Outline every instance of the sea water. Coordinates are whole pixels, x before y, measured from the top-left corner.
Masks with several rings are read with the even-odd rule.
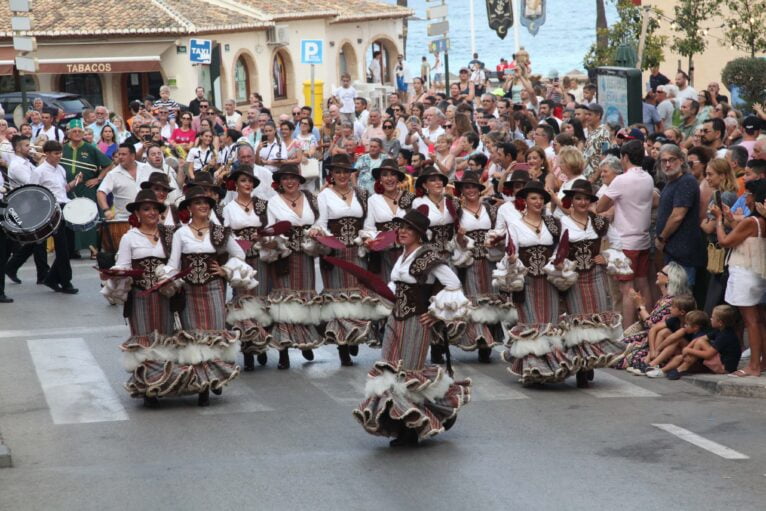
[[[596,38],[596,0],[546,0],[546,21],[540,28],[536,36],[531,36],[526,27],[520,26],[520,43],[530,54],[533,73],[548,76],[553,70],[562,76],[573,70],[584,70],[583,58]],[[501,39],[488,25],[485,0],[474,0],[474,12],[476,51],[488,69],[494,71],[501,57],[510,60],[514,50],[514,28],[510,29],[505,39]],[[450,73],[455,74],[471,60],[470,13],[470,0],[448,0],[450,31],[448,37],[451,43],[449,58]],[[413,76],[419,75],[421,56],[427,56],[430,64],[434,63],[434,56],[428,53],[428,43],[435,38],[427,36],[426,28],[430,21],[426,20],[426,8],[436,6],[441,2],[427,2],[423,0],[409,0],[408,7],[414,11],[414,17],[409,20],[406,54],[409,69]],[[615,5],[607,0],[605,4],[608,24],[614,22],[617,17]],[[396,0],[384,0],[395,4]]]

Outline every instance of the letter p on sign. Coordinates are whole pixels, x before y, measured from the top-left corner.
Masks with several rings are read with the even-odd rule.
[[[323,64],[323,40],[301,40],[301,64]]]

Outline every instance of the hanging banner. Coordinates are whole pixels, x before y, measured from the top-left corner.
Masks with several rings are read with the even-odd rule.
[[[546,17],[545,0],[521,0],[520,18],[520,22],[522,26],[526,27],[533,36],[537,34],[540,26],[544,24]]]
[[[508,32],[509,28],[513,26],[513,14],[510,0],[486,0],[487,15],[489,27],[496,32],[501,39],[505,38]]]

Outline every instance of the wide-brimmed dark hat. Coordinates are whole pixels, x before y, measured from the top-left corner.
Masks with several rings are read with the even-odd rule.
[[[572,184],[571,188],[563,192],[565,196],[572,197],[576,194],[581,194],[585,195],[589,197],[591,202],[595,202],[599,199],[594,192],[592,184],[588,180],[584,179],[576,179]]]
[[[408,225],[421,235],[422,238],[425,238],[428,229],[430,225],[430,221],[427,215],[422,212],[417,208],[408,211],[403,217],[396,217],[394,220]]]
[[[239,164],[230,174],[228,179],[235,181],[237,180],[239,176],[243,175],[247,176],[254,181],[254,188],[259,186],[260,181],[254,174],[254,170],[252,165],[246,164]]]
[[[527,167],[523,169],[515,168],[506,178],[505,183],[511,183],[509,184],[517,183],[521,183],[525,184],[531,180],[531,177],[528,171],[528,164],[523,164]]]
[[[462,179],[453,181],[453,185],[459,189],[464,185],[469,184],[477,186],[482,189],[484,186],[481,182],[479,174],[473,171],[468,171],[468,170],[463,173]]]
[[[394,159],[384,159],[379,167],[372,170],[372,174],[374,179],[376,180],[380,179],[380,174],[382,170],[388,170],[397,173],[397,177],[400,182],[405,180],[405,176],[404,172],[400,169]]]
[[[306,183],[306,178],[301,175],[301,171],[299,166],[294,164],[285,164],[272,174],[272,178],[274,182],[278,182],[284,176],[294,176],[298,178],[301,184]]]
[[[149,177],[147,181],[142,182],[140,186],[141,189],[149,189],[153,186],[159,186],[163,188],[169,192],[175,190],[171,186],[169,176],[163,172],[152,172]]]
[[[161,213],[165,211],[166,205],[157,199],[156,195],[151,189],[141,189],[135,197],[134,201],[126,205],[126,211],[133,212],[142,204],[148,203],[157,206],[160,212]]]
[[[219,185],[216,185],[212,174],[206,171],[197,173],[192,180],[187,182],[184,187],[185,189],[197,186],[205,188],[219,188]]]
[[[448,179],[446,175],[442,174],[439,170],[432,166],[429,166],[424,169],[418,177],[416,181],[416,188],[422,187],[425,183],[429,177],[434,176],[440,177],[445,187],[448,183]]]
[[[217,202],[212,198],[206,195],[205,188],[198,186],[193,186],[187,190],[184,200],[179,204],[179,209],[186,209],[191,203],[194,199],[201,198],[205,199],[207,201],[211,208],[215,208]]]
[[[544,185],[540,181],[534,180],[529,180],[525,185],[523,189],[516,193],[516,198],[526,198],[529,193],[537,193],[541,194],[544,198],[545,203],[548,203],[551,199],[550,194],[545,190]]]
[[[353,172],[355,170],[350,156],[346,154],[337,154],[332,157],[329,164],[328,163],[327,168],[331,171],[336,168],[349,170]]]

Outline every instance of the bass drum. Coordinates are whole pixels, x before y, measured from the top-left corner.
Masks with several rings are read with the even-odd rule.
[[[0,226],[9,238],[21,244],[37,243],[44,240],[56,232],[62,222],[62,212],[52,193],[44,187],[37,185],[24,185],[10,192],[5,199],[6,205],[4,210],[0,210]]]

